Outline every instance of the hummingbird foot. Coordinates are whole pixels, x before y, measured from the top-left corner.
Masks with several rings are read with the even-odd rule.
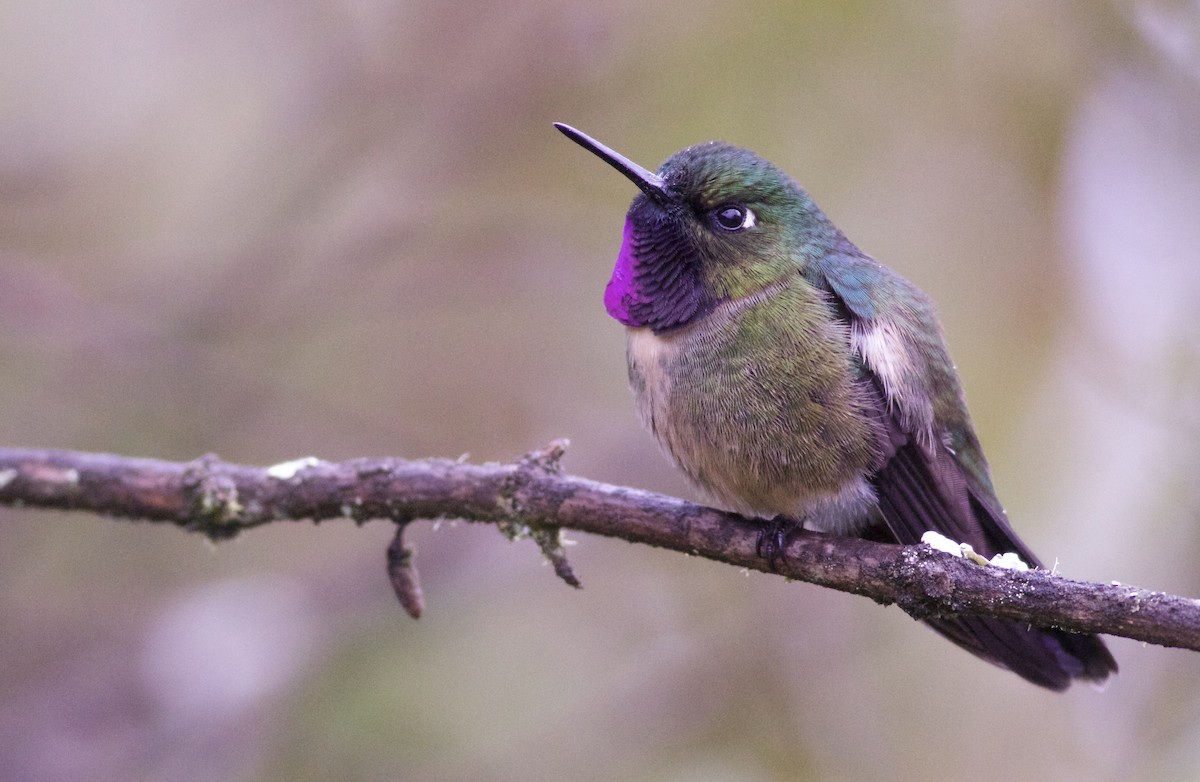
[[[768,566],[772,572],[776,572],[776,562],[780,561],[787,562],[786,553],[787,546],[793,533],[802,526],[800,522],[782,515],[765,522],[757,536],[755,549],[757,556],[767,560]]]

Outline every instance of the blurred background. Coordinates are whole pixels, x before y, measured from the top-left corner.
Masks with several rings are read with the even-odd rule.
[[[510,460],[557,437],[569,437],[568,472],[696,499],[636,422],[625,379],[623,330],[601,308],[632,185],[552,130],[551,121],[568,121],[651,168],[680,147],[718,137],[753,149],[795,175],[857,244],[919,284],[937,301],[1003,501],[1026,541],[1065,575],[1200,595],[1200,150],[1200,2],[632,2],[326,2],[146,0],[93,4],[8,0],[0,16],[0,445],[97,450],[186,461],[209,451],[239,463],[384,455]],[[4,780],[796,780],[1012,778],[1169,780],[1200,777],[1200,655],[1113,640],[1122,673],[1106,690],[1049,694],[971,658],[892,607],[618,541],[580,536],[570,552],[585,589],[566,589],[529,541],[509,544],[493,528],[449,522],[413,525],[428,606],[419,623],[400,611],[383,570],[391,524],[276,524],[217,546],[177,530],[78,515],[0,509],[0,772]]]

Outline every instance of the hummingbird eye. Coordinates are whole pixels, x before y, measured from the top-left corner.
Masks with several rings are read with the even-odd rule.
[[[735,232],[754,227],[756,223],[755,214],[748,208],[738,205],[726,205],[716,208],[712,213],[712,219],[717,226],[726,231]]]

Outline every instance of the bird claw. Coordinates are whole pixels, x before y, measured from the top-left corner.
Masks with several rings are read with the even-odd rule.
[[[776,562],[781,561],[787,563],[786,550],[791,535],[799,525],[794,519],[778,516],[764,523],[757,536],[755,550],[758,557],[766,559],[770,571],[776,572]]]

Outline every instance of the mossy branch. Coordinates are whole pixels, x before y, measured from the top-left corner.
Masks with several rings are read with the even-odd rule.
[[[559,530],[570,529],[661,547],[749,569],[767,571],[766,564],[755,552],[758,523],[674,498],[563,474],[558,466],[565,444],[557,442],[514,463],[477,465],[451,460],[358,459],[334,463],[309,458],[267,467],[234,465],[209,456],[185,463],[66,451],[0,449],[0,505],[86,511],[112,517],[171,524],[219,540],[270,522],[348,518],[361,522],[386,518],[399,526],[387,558],[392,583],[407,612],[418,616],[424,606],[410,551],[402,542],[403,526],[413,521],[452,518],[497,525],[510,538],[529,537],[537,543],[564,581],[579,586],[559,542]],[[1025,572],[980,565],[921,546],[901,546],[807,532],[795,536],[776,570],[782,576],[868,597],[882,604],[896,604],[915,617],[989,615],[1078,632],[1116,635],[1159,645],[1200,651],[1200,601],[1123,585],[1077,582],[1042,571]]]

